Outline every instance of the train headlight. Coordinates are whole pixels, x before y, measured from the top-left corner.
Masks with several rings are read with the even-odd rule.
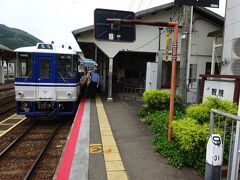
[[[72,93],[70,92],[68,92],[67,95],[68,97],[72,97]]]
[[[18,92],[18,96],[21,97],[25,96],[24,95],[23,92]]]

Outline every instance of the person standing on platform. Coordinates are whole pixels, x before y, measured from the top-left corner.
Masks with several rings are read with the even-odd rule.
[[[100,76],[97,69],[95,67],[94,71],[90,72],[90,77],[91,81],[88,88],[88,97],[93,98],[95,98],[96,94],[97,88],[99,88],[100,82]]]

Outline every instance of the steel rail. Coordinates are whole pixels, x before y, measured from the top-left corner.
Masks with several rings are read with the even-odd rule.
[[[9,95],[11,96],[5,96],[7,97],[0,98],[0,108],[1,106],[0,114],[2,114],[10,110],[15,108],[16,107],[16,103],[14,103],[15,99],[14,97],[16,96],[12,95]]]
[[[29,131],[36,125],[36,121],[34,124],[27,129],[21,134],[13,141],[11,141],[13,142],[9,144],[4,150],[0,152],[0,157],[1,159],[3,155],[12,147],[27,133]]]
[[[37,157],[28,171],[25,177],[24,176],[24,180],[28,180],[30,177],[37,164],[47,148],[50,143],[55,135],[60,125],[60,122],[55,128],[53,131],[53,132],[49,138],[47,142],[43,148],[42,150]]]

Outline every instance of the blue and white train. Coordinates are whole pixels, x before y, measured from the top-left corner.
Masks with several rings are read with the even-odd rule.
[[[77,108],[80,93],[80,89],[78,67],[78,58],[77,53],[70,48],[59,48],[54,46],[54,44],[50,44],[38,43],[36,46],[19,48],[15,50],[17,56],[16,65],[15,94],[17,114],[20,114],[29,116],[70,115],[74,115]]]

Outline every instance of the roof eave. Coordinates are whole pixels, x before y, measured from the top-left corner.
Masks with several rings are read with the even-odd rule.
[[[162,10],[167,9],[168,9],[174,6],[174,2],[170,2],[172,3],[169,3],[162,5],[151,8],[134,13],[136,14],[136,17],[140,17],[149,14],[153,14]],[[202,7],[193,7],[197,10],[206,14],[206,15],[213,16],[213,18],[219,21],[221,26],[222,25],[224,24],[224,17],[206,8]],[[75,37],[80,34],[84,32],[91,31],[93,31],[94,27],[94,25],[91,25],[86,27],[78,29],[77,29],[73,31],[72,32]]]

